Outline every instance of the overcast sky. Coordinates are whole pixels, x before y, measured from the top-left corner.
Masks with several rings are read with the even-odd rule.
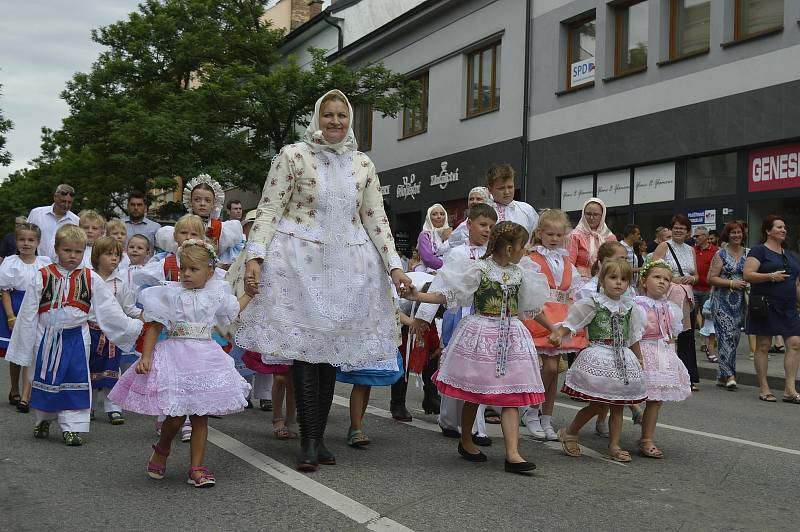
[[[75,72],[88,71],[101,50],[100,46],[91,41],[90,31],[124,18],[138,6],[138,0],[0,0],[0,82],[3,86],[0,107],[5,117],[14,121],[14,129],[8,133],[7,147],[14,159],[10,167],[0,167],[0,181],[15,170],[24,166],[40,152],[40,127],[59,128],[63,117],[67,114],[67,105],[58,96]]]

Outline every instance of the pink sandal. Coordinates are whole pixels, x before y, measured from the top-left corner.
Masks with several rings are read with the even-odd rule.
[[[215,485],[215,477],[208,469],[202,466],[191,467],[188,474],[187,483],[198,488],[211,487]],[[192,477],[194,473],[200,473],[196,477]]]
[[[152,479],[160,480],[165,477],[166,465],[162,465],[150,460],[147,467],[147,473]],[[165,450],[156,444],[152,444],[153,453],[166,458],[170,455],[170,450]]]

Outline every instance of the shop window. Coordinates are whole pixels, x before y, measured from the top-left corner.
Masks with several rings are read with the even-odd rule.
[[[429,84],[429,73],[426,72],[410,80],[419,83],[419,104],[412,108],[405,108],[403,112],[403,138],[409,137],[427,132],[428,118]]]
[[[650,250],[655,249],[655,230],[659,227],[670,227],[672,217],[676,212],[671,209],[662,209],[658,210],[635,212],[634,217],[634,223],[640,227],[641,235],[642,239],[646,241]]]
[[[641,1],[634,2],[627,2],[614,5],[615,35],[615,76],[644,70],[647,65],[649,1]]]
[[[784,0],[735,0],[735,21],[734,36],[735,40],[740,40],[781,29],[783,25]]]
[[[360,150],[365,152],[371,150],[372,144],[372,107],[364,103],[357,103],[353,109],[353,128],[357,143]]]
[[[710,38],[710,0],[670,0],[670,59],[674,59],[708,51]]]
[[[594,13],[587,16],[565,24],[567,29],[566,88],[568,89],[594,83],[596,68],[595,61],[596,39],[596,24]]]
[[[687,160],[686,198],[701,198],[736,194],[737,172],[737,153],[727,153],[723,154],[697,158]]]
[[[467,77],[468,83],[466,116],[470,117],[499,109],[500,99],[500,74],[501,42],[496,42],[488,46],[474,51],[467,55]]]

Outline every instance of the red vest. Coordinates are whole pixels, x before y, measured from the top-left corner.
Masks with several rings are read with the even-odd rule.
[[[70,272],[67,282],[69,283],[66,301],[55,301],[55,308],[71,306],[88,313],[91,306],[91,270],[80,268]],[[56,293],[56,284],[59,279],[63,279],[63,275],[59,272],[55,264],[50,265],[40,269],[43,281],[43,288],[39,306],[39,313],[47,312],[54,307],[54,298],[59,297]]]
[[[164,275],[166,281],[180,281],[180,269],[178,264],[176,254],[170,254],[165,257],[163,265]]]
[[[564,269],[560,285],[556,286],[554,275],[545,257],[536,251],[529,255],[532,260],[540,266],[542,274],[546,276],[550,288],[554,295],[566,296],[572,282],[572,264],[565,256],[564,263]],[[545,316],[552,325],[562,322],[566,319],[569,308],[569,303],[550,300],[544,304],[543,312]],[[523,323],[532,335],[537,348],[553,348],[548,339],[550,332],[534,320],[524,320]],[[565,349],[579,351],[588,345],[585,330],[581,330],[572,337],[567,337],[562,341],[561,350]]]
[[[220,252],[219,247],[219,243],[221,235],[222,229],[222,223],[219,219],[212,218],[210,221],[209,226],[206,232],[206,237],[211,240],[214,246],[218,253]]]

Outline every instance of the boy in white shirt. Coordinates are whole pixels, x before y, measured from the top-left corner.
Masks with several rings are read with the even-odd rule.
[[[497,212],[498,222],[511,221],[523,226],[532,236],[538,224],[539,216],[534,208],[528,203],[514,200],[515,188],[515,171],[509,163],[491,165],[487,173],[487,186],[492,197],[489,203]]]

